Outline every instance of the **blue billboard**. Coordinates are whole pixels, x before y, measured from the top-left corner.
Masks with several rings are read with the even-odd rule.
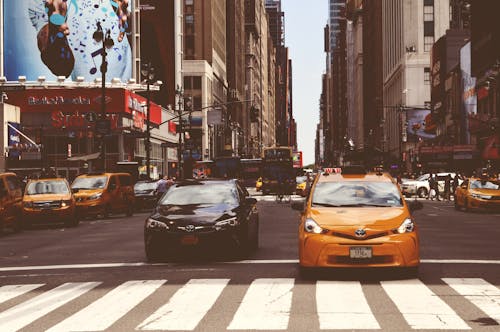
[[[79,76],[84,77],[85,81],[91,81],[102,76],[100,69],[102,61],[103,41],[95,41],[94,34],[100,27],[105,38],[109,30],[109,38],[113,40],[113,47],[106,48],[107,56],[107,82],[115,77],[125,81],[132,77],[133,53],[131,47],[132,1],[116,0],[56,0],[49,2],[42,0],[26,0],[20,1],[4,0],[4,73],[8,80],[16,81],[19,76],[25,76],[30,81],[36,81],[39,76],[45,76],[47,80],[55,80],[57,76],[65,76],[74,80]]]

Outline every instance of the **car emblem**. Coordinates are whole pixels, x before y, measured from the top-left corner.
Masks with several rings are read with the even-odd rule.
[[[356,237],[361,238],[365,237],[366,235],[366,231],[363,229],[357,229],[355,232]]]
[[[195,230],[195,226],[193,225],[188,225],[185,227],[185,231],[188,232],[194,232]]]

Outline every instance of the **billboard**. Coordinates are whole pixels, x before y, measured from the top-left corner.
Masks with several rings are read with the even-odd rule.
[[[36,81],[39,76],[45,76],[47,80],[54,81],[57,76],[71,77],[74,81],[78,76],[84,77],[85,81],[91,81],[102,76],[100,69],[102,61],[103,42],[98,42],[93,38],[95,31],[101,28],[105,38],[108,34],[114,45],[106,49],[108,66],[106,75],[108,81],[115,77],[125,81],[132,77],[133,52],[131,48],[131,36],[133,1],[110,0],[106,1],[82,0],[52,1],[50,5],[46,1],[36,0],[28,0],[18,1],[4,0],[4,72],[7,79],[14,81],[20,76],[26,76],[28,81]]]
[[[411,141],[415,141],[419,139],[431,139],[436,137],[436,123],[434,122],[432,114],[430,110],[422,109],[410,109],[406,111],[407,125],[407,134]]]

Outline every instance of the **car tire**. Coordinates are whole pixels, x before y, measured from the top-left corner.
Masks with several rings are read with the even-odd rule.
[[[417,196],[421,198],[424,198],[428,196],[428,191],[425,187],[421,187],[419,188],[418,188],[417,192]]]
[[[464,210],[465,212],[469,212],[470,210],[468,205],[468,201],[466,198],[464,201]]]
[[[163,257],[162,258],[160,247],[153,238],[152,236],[145,235],[145,251],[147,262],[153,263],[156,262],[161,261]]]

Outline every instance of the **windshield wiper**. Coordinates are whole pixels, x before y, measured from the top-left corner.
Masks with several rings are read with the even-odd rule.
[[[342,207],[389,207],[392,205],[381,204],[377,204],[361,203],[357,203],[355,204],[351,204],[339,205]]]
[[[314,202],[311,204],[315,205],[329,207],[340,207],[344,205],[338,205],[326,203],[318,203]]]

